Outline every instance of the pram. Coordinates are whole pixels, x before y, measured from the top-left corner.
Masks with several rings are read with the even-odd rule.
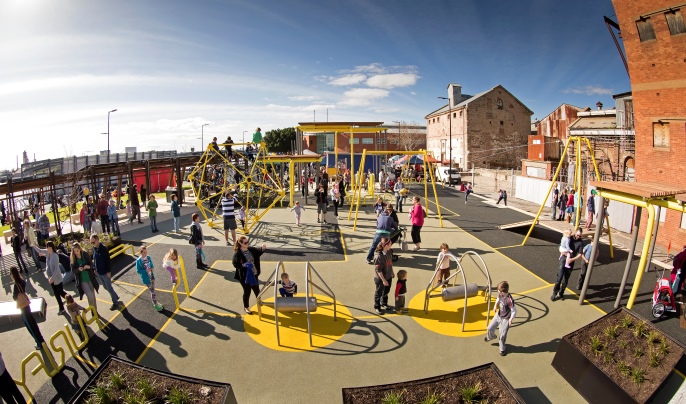
[[[677,303],[675,300],[672,288],[670,284],[670,279],[664,276],[665,269],[663,269],[661,274],[658,278],[655,287],[652,298],[652,310],[651,310],[653,317],[660,318],[666,312],[676,313],[677,311],[676,307]],[[659,270],[655,267],[656,276]]]
[[[400,242],[402,248],[402,243],[405,242],[406,238],[406,227],[402,226],[399,226],[398,229],[391,233],[390,238],[393,244]],[[392,261],[395,262],[399,259],[399,256],[395,254],[392,254]]]

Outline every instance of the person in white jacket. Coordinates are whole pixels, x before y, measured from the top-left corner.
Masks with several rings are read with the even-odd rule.
[[[58,314],[61,315],[65,313],[63,299],[66,295],[63,288],[63,275],[60,269],[59,257],[55,251],[54,243],[51,241],[46,242],[46,249],[40,249],[36,246],[32,247],[42,256],[46,256],[46,275],[51,286],[58,304],[59,310]]]
[[[487,336],[483,339],[487,342],[496,338],[495,329],[499,328],[500,332],[499,340],[500,356],[506,356],[506,349],[505,345],[508,331],[510,326],[512,325],[512,321],[516,316],[516,306],[511,294],[509,294],[509,285],[507,281],[502,281],[497,285],[498,293],[498,297],[495,303],[494,309],[495,313],[493,318],[487,329]]]
[[[34,262],[38,271],[42,269],[38,255],[37,251],[32,247],[39,247],[34,227],[31,223],[28,217],[24,219],[23,225],[24,239],[26,243],[28,248],[27,249],[31,255]]]

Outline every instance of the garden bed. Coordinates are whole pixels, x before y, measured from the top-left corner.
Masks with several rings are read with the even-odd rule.
[[[656,327],[649,321],[625,308],[620,308],[570,334],[563,338],[553,361],[554,368],[589,402],[647,402],[667,378],[684,353],[683,346]]]
[[[108,402],[113,404],[118,403],[138,402],[155,403],[196,403],[217,404],[236,403],[230,384],[209,381],[171,374],[142,366],[110,355],[71,399],[68,403],[93,403]]]
[[[495,402],[503,404],[512,403],[524,403],[524,401],[506,379],[494,363],[484,365],[452,373],[429,378],[385,385],[351,388],[343,388],[343,403],[348,404],[359,404],[388,402],[389,403],[414,403],[427,402],[446,403]]]

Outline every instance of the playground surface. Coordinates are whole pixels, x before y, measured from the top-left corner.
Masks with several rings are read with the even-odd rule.
[[[565,301],[550,302],[557,266],[559,232],[538,226],[525,246],[519,246],[527,229],[499,230],[495,226],[530,219],[525,213],[495,205],[492,201],[472,196],[466,205],[463,194],[447,188],[439,191],[444,227],[433,213],[428,217],[422,230],[421,251],[395,251],[400,257],[393,270],[408,270],[408,315],[373,314],[373,267],[364,260],[374,233],[375,217],[370,207],[360,213],[356,232],[343,210],[338,221],[329,214],[329,225],[316,224],[316,209],[305,210],[302,227],[295,226],[292,214],[285,208],[272,208],[249,236],[251,245],[267,244],[267,252],[261,257],[263,282],[281,260],[303,294],[307,260],[335,293],[338,320],[333,321],[330,304],[321,304],[312,316],[314,347],[309,346],[304,312],[280,314],[281,345],[277,345],[273,314],[264,306],[261,322],[256,314],[255,297],[251,295],[252,316],[244,314],[241,301],[242,289],[233,278],[232,248],[225,245],[223,232],[205,227],[207,263],[212,267],[206,271],[195,269],[193,249],[186,240],[193,206],[182,207],[182,234],[174,234],[169,213],[161,213],[158,222],[161,233],[152,234],[147,224],[122,226],[124,241],[136,245],[145,243],[157,266],[168,249],[174,246],[185,259],[190,298],[183,283],[178,290],[180,309],[175,307],[170,278],[161,269],[157,278],[157,297],[166,308],[160,314],[153,309],[149,296],[133,266],[133,257],[124,255],[113,260],[115,287],[125,307],[111,313],[107,294],[99,293],[99,311],[107,327],[96,334],[76,358],[70,358],[61,374],[51,379],[42,372],[32,377],[27,371],[27,384],[39,403],[67,401],[99,363],[110,353],[146,366],[189,376],[232,383],[237,402],[341,402],[341,388],[398,382],[434,376],[494,361],[526,402],[585,402],[551,366],[560,338],[611,311],[627,253],[616,249],[613,261],[604,245],[585,303],[579,306],[576,285],[579,264],[572,274]],[[480,254],[487,266],[494,286],[507,279],[519,311],[508,336],[507,356],[500,356],[496,341],[484,342],[487,306],[482,294],[469,299],[465,327],[462,332],[462,300],[447,302],[432,298],[427,315],[423,310],[425,290],[433,272],[440,243],[447,242],[456,256],[470,250]],[[21,377],[21,362],[32,350],[32,342],[20,319],[0,322],[0,342],[8,370],[16,380]],[[44,274],[32,274],[28,294],[47,298],[48,314],[38,323],[46,340],[68,321],[59,315]],[[684,366],[681,362],[656,397],[655,402],[679,401]],[[648,318],[654,277],[645,275],[634,310]],[[655,323],[684,344],[686,338],[675,317]],[[484,285],[485,279],[474,265],[465,265],[466,281]],[[2,269],[2,279],[7,301],[11,292],[7,271]],[[635,262],[623,303],[625,304],[635,272]],[[402,226],[408,223],[406,213],[398,213]],[[436,206],[431,202],[428,209],[435,214]],[[14,259],[6,256],[5,268]],[[73,294],[74,283],[65,286]]]

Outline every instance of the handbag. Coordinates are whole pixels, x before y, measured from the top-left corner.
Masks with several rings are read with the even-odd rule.
[[[404,241],[404,239],[401,243],[401,250],[406,251],[410,248],[409,247],[407,241]]]
[[[17,309],[21,309],[26,307],[29,306],[30,302],[29,298],[19,285],[17,285],[20,290],[20,292],[17,297],[16,302],[16,307]]]

